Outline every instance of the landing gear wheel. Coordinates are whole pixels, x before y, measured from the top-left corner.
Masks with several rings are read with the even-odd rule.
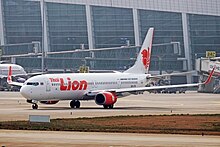
[[[114,105],[103,105],[104,109],[113,109]]]
[[[109,109],[113,109],[114,105],[109,105]]]
[[[76,101],[75,104],[76,108],[80,108],[80,101]]]
[[[76,100],[72,100],[70,103],[70,107],[73,108],[80,108],[80,101],[77,100],[76,102]]]
[[[104,109],[108,109],[108,105],[103,105]]]
[[[37,104],[33,104],[32,107],[32,109],[38,109],[38,105]]]
[[[70,107],[73,108],[75,108],[75,100],[72,100],[70,103]]]

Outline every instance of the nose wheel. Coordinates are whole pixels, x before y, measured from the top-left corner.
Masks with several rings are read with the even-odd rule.
[[[32,109],[38,109],[38,105],[37,104],[33,104],[32,107]]]
[[[80,108],[80,101],[76,100],[72,100],[70,103],[70,107],[73,108]]]

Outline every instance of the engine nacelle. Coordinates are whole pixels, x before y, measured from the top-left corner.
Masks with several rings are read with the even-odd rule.
[[[59,102],[59,100],[55,101],[56,100],[52,100],[50,101],[40,101],[40,103],[45,104],[55,104]]]
[[[95,97],[95,101],[97,105],[113,105],[117,100],[117,95],[116,97],[115,93],[107,92],[102,92],[98,93]]]

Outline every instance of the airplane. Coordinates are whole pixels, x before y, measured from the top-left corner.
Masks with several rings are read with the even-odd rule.
[[[24,83],[13,82],[11,78],[12,73],[11,66],[9,69],[8,78],[7,80],[9,84],[21,86],[20,92],[23,97],[27,99],[27,102],[32,104],[32,109],[38,109],[38,102],[45,104],[55,104],[62,100],[70,100],[70,108],[80,108],[80,101],[90,100],[94,100],[97,105],[102,105],[106,109],[112,109],[118,98],[124,97],[133,94],[140,94],[146,91],[158,89],[170,88],[187,87],[192,87],[207,84],[210,82],[215,68],[211,71],[206,81],[202,83],[197,83],[176,85],[156,86],[149,87],[145,87],[152,77],[154,78],[156,77],[148,73],[149,69],[152,45],[153,40],[154,28],[150,28],[148,31],[137,58],[136,61],[132,67],[123,72],[109,73],[73,73],[51,74],[47,74],[35,76],[30,78]]]
[[[17,64],[7,63],[9,62],[0,61],[0,90],[9,89],[13,89],[7,82],[8,73],[9,71],[9,67],[11,67],[12,71],[12,76],[15,81],[15,78],[17,82],[24,83],[28,77],[29,77],[42,74],[42,72],[28,73],[27,74],[23,67]],[[14,85],[12,86],[17,86],[15,85]],[[15,89],[17,89],[16,87]]]
[[[6,77],[7,79],[9,67],[11,66],[13,70],[12,69],[13,75],[12,76],[22,75],[26,75],[27,74],[24,69],[24,68],[19,65],[15,64],[7,63],[0,63],[0,78]]]
[[[16,77],[16,81],[20,82],[24,82],[26,79],[25,80],[25,75],[27,75],[27,74],[24,69],[24,68],[19,65],[15,64],[13,64],[1,61],[0,64],[0,89],[3,90],[6,88],[8,88],[7,80],[9,67],[11,66],[13,70],[12,71],[13,75],[11,76]]]

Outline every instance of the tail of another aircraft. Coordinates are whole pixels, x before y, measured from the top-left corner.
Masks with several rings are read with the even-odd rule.
[[[7,82],[10,86],[11,85],[22,87],[23,85],[23,83],[15,82],[12,81],[12,66],[9,66],[8,77],[7,78]]]
[[[7,83],[11,83],[12,81],[12,68],[13,67],[9,66],[8,76],[7,79]]]
[[[153,36],[154,32],[154,28],[149,28],[148,32],[142,45],[141,49],[139,53],[136,61],[134,65],[130,68],[123,73],[128,73],[143,74],[148,73],[150,64],[151,51],[152,47]]]

